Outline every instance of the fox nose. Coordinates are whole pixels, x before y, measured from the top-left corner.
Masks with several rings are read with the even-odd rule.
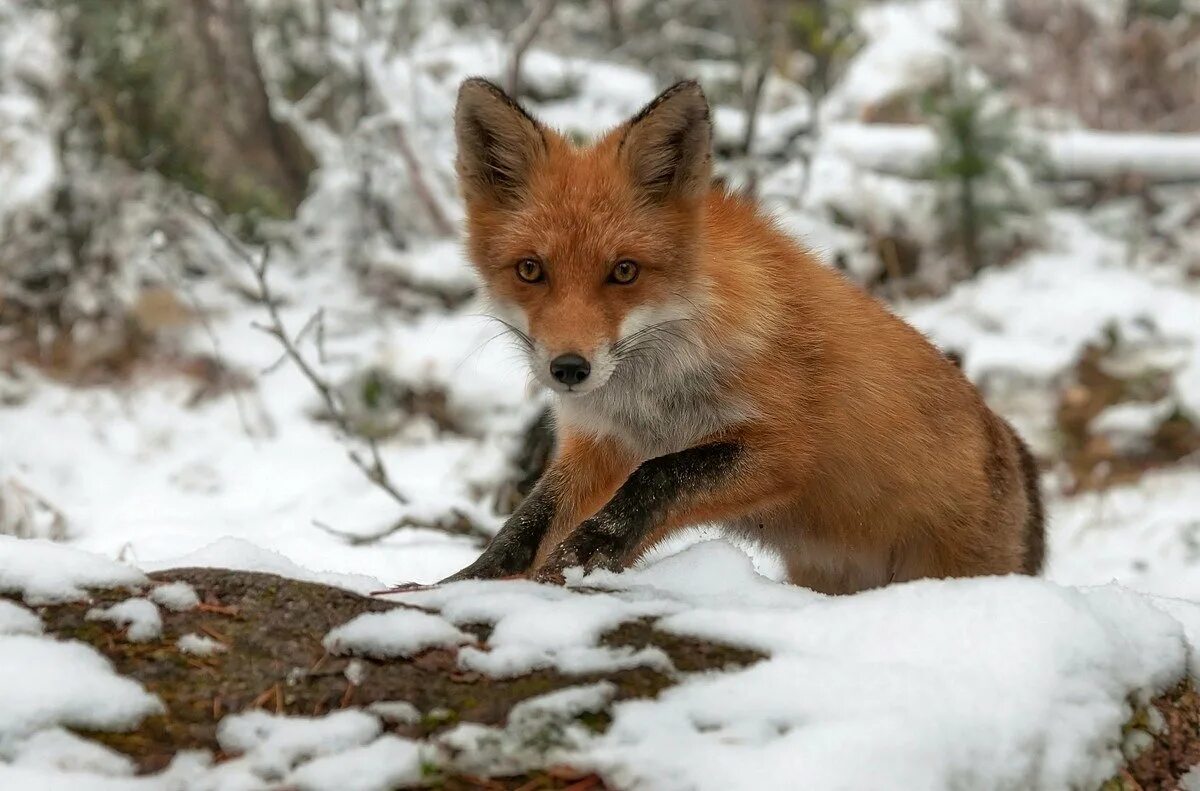
[[[584,381],[590,375],[590,363],[580,355],[572,353],[567,353],[554,358],[550,363],[550,370],[554,379],[565,385],[570,386],[576,385]]]

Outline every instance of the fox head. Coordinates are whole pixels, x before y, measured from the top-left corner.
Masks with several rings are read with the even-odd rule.
[[[508,325],[526,347],[534,377],[557,393],[582,395],[602,388],[621,367],[632,368],[678,336],[678,326],[700,309],[699,237],[704,200],[711,181],[711,124],[708,104],[697,82],[681,82],[661,94],[635,116],[588,146],[580,146],[536,120],[496,86],[483,79],[468,79],[459,90],[456,112],[457,172],[466,207],[468,256],[482,277],[496,318]]]

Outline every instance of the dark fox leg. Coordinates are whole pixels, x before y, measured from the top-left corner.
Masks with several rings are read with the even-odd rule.
[[[523,500],[498,533],[494,536],[478,559],[462,570],[440,582],[450,582],[472,579],[494,579],[523,573],[530,567],[541,542],[554,520],[560,497],[560,485],[544,476],[530,494]]]
[[[777,488],[769,484],[770,477],[762,469],[751,471],[744,446],[735,442],[719,442],[692,448],[643,463],[599,512],[584,521],[554,549],[538,572],[539,579],[559,580],[565,568],[572,567],[621,569],[634,549],[651,533],[663,527],[676,527],[748,512],[761,505],[763,499],[775,493]]]
[[[564,435],[558,454],[549,468],[475,562],[441,582],[471,579],[491,579],[521,574],[529,570],[544,539],[552,542],[557,535],[563,535],[608,499],[626,477],[636,462],[628,453],[608,440],[587,435],[580,436]]]

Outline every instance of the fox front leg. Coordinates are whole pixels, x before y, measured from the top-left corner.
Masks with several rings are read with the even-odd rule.
[[[562,435],[556,456],[550,467],[474,563],[443,581],[448,582],[470,579],[492,579],[525,573],[533,564],[541,544],[554,542],[609,499],[634,468],[636,460],[630,452],[610,438],[566,431]]]
[[[541,542],[554,520],[558,502],[561,498],[559,488],[552,479],[544,477],[521,503],[489,543],[482,554],[470,565],[440,582],[444,583],[472,579],[493,579],[520,574],[527,571],[531,565]]]
[[[768,478],[761,473],[750,476],[745,447],[738,442],[715,442],[650,460],[637,468],[606,505],[585,521],[554,549],[537,573],[538,580],[560,581],[565,568],[581,566],[586,570],[601,568],[620,570],[633,550],[658,528],[691,524],[753,510],[771,493],[771,487],[762,485]]]

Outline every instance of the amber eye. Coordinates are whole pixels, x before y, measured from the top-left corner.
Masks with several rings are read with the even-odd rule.
[[[613,269],[610,275],[609,281],[620,284],[629,284],[633,282],[637,279],[639,271],[637,263],[631,260],[626,259],[618,262]]]
[[[527,258],[519,261],[515,267],[517,275],[521,280],[527,283],[534,283],[539,282],[544,279],[544,275],[542,265],[535,259]]]

